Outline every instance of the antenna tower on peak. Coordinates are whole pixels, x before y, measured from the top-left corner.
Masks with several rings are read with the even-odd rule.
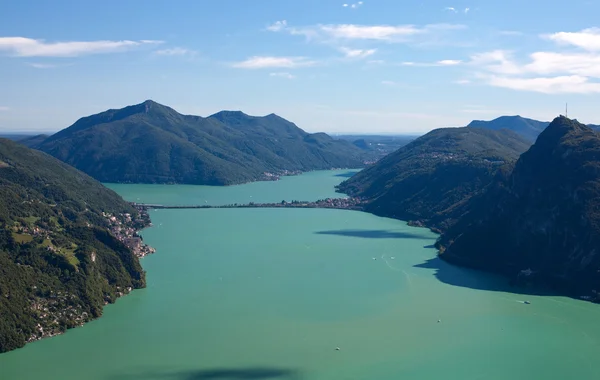
[[[565,117],[568,118],[568,103],[566,103],[565,110]]]

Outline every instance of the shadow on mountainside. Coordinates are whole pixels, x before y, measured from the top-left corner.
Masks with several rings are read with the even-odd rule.
[[[511,285],[511,280],[501,275],[469,268],[462,267],[451,264],[443,260],[438,257],[434,257],[425,261],[426,262],[413,266],[416,268],[428,269],[432,271],[432,275],[441,282],[450,285],[478,290],[502,292],[512,293],[525,295],[546,296],[556,296],[565,295],[555,291],[537,286],[525,285]]]
[[[335,230],[321,231],[315,232],[315,234],[326,235],[331,235],[351,237],[361,238],[380,239],[427,239],[428,237],[423,236],[407,232],[394,231],[382,230],[354,230],[348,229],[346,230]]]
[[[112,377],[113,380],[120,379],[126,380],[140,379],[177,380],[269,380],[273,379],[286,380],[299,380],[304,378],[298,370],[266,367],[254,367],[252,368],[222,368],[193,370],[171,371],[145,371],[134,374],[122,374]]]

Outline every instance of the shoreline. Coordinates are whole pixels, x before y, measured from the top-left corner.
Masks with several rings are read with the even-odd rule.
[[[156,252],[154,248],[144,243],[142,238],[139,233],[146,228],[152,227],[150,217],[146,210],[138,210],[139,214],[137,218],[128,213],[122,213],[115,215],[107,213],[102,213],[108,224],[106,229],[113,237],[125,245],[138,260]],[[64,331],[51,329],[47,325],[45,331],[40,322],[37,326],[37,333],[35,333],[27,339],[23,347],[16,348],[7,352],[15,351],[26,346],[31,343],[45,339],[65,334],[69,330],[83,326],[87,323],[101,318],[102,314],[92,319],[86,311],[79,315],[75,315],[74,319],[71,320],[72,324],[66,327]],[[105,299],[102,310],[108,305],[129,294],[134,290],[143,288],[134,288],[130,286],[125,288],[116,287],[116,297],[113,301]],[[62,302],[67,295],[60,292],[52,292],[51,295],[52,302]],[[50,301],[41,302],[41,300],[33,306],[37,309],[50,306],[55,307]],[[56,313],[69,311],[73,312],[72,308],[57,308]],[[96,258],[92,256],[93,262]]]

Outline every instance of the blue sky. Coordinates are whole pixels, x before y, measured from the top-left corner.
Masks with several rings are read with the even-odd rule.
[[[0,131],[57,131],[74,123],[79,117],[152,99],[184,113],[206,116],[223,109],[240,110],[252,115],[279,114],[306,130],[339,133],[423,133],[438,127],[466,125],[471,119],[491,119],[501,115],[516,115],[549,120],[563,112],[565,103],[569,101],[569,115],[583,122],[600,124],[600,1],[579,0],[569,1],[437,1],[364,0],[351,2],[324,0],[211,0],[43,1],[20,0],[0,3]]]

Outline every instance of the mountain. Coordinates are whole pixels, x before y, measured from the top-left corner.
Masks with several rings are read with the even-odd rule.
[[[490,121],[476,120],[472,121],[468,126],[469,127],[483,128],[495,130],[506,129],[510,130],[522,136],[533,143],[541,132],[551,123],[549,122],[541,121],[520,117],[522,116],[502,116]],[[600,131],[600,125],[595,125],[589,124],[588,126],[596,131]]]
[[[103,306],[131,289],[145,287],[145,275],[135,254],[109,231],[108,217],[112,216],[122,224],[119,228],[133,231],[146,225],[147,221],[123,199],[90,177],[46,154],[6,139],[0,139],[0,255],[0,353],[20,347],[28,342],[57,334],[101,315]]]
[[[522,136],[533,143],[537,137],[549,124],[549,122],[545,122],[521,117],[522,116],[502,116],[491,121],[473,120],[467,127],[484,128],[495,130],[508,129]]]
[[[338,186],[338,191],[363,198],[366,202],[365,209],[377,215],[407,220],[418,225],[426,225],[435,229],[443,229],[461,215],[468,199],[480,191],[491,182],[499,168],[516,160],[530,145],[525,139],[510,131],[504,130],[497,131],[486,129],[467,127],[437,129],[413,141],[347,180]]]
[[[338,135],[334,137],[337,139],[349,141],[364,152],[365,161],[371,163],[375,162],[403,146],[416,139],[419,136],[405,135]]]
[[[272,178],[289,171],[303,171],[344,167],[360,167],[362,163],[362,151],[349,142],[336,140],[323,133],[309,134],[290,122],[274,114],[261,117],[250,116],[238,111],[223,111],[206,118],[180,114],[173,109],[149,100],[143,103],[82,118],[71,126],[55,134],[41,144],[38,148],[104,182],[177,183],[217,185],[228,185]]]
[[[19,143],[24,145],[30,148],[37,148],[41,143],[47,139],[48,139],[49,135],[43,134],[37,134],[39,135],[29,136],[14,141],[18,141]]]
[[[586,295],[598,299],[596,291],[600,286],[600,137],[590,128],[578,122],[561,116],[557,118],[542,132],[533,146],[519,158],[513,170],[501,174],[483,194],[472,201],[468,212],[458,222],[442,235],[438,243],[442,258],[451,262],[503,273],[521,281],[525,278],[549,283],[576,296]]]

